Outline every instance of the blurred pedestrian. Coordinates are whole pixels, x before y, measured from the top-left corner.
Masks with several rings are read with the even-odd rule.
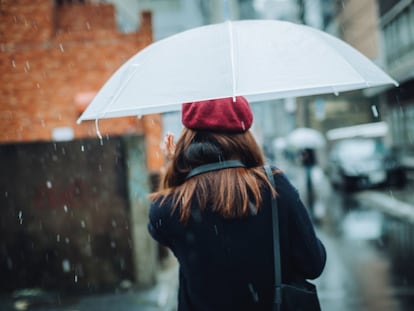
[[[300,154],[301,162],[305,170],[306,186],[307,194],[307,205],[309,209],[310,214],[313,220],[316,221],[315,213],[314,208],[314,188],[312,176],[312,172],[313,168],[316,164],[316,156],[314,148],[304,148]]]
[[[236,97],[235,101],[229,98],[183,104],[182,115],[183,130],[175,146],[171,136],[166,138],[166,152],[171,156],[165,173],[162,177],[159,191],[152,194],[148,228],[153,238],[171,249],[179,263],[179,281],[178,310],[256,310],[272,310],[274,289],[274,271],[272,234],[271,195],[277,195],[279,210],[282,275],[284,281],[296,279],[315,279],[322,273],[326,259],[325,248],[316,235],[310,218],[295,189],[279,169],[272,167],[277,192],[272,189],[264,170],[264,156],[249,129],[254,118],[246,98]]]

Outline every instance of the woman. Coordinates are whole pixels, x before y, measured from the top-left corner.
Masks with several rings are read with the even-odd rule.
[[[150,233],[155,240],[172,250],[179,263],[179,287],[178,310],[227,310],[272,310],[274,283],[271,204],[271,195],[277,193],[279,210],[282,275],[284,281],[298,278],[313,279],[321,274],[327,258],[324,247],[317,237],[307,212],[295,189],[280,170],[272,166],[277,192],[272,189],[263,169],[264,157],[249,129],[254,119],[248,103],[242,96],[235,99],[229,98],[184,104],[182,112],[183,131],[176,145],[167,139],[167,147],[171,152],[171,160],[161,181],[160,190],[152,195],[148,228]]]

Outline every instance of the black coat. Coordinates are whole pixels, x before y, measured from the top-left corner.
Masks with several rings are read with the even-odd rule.
[[[235,310],[272,310],[274,276],[273,259],[272,226],[270,190],[262,189],[263,203],[258,214],[239,219],[225,219],[208,209],[200,213],[194,203],[192,215],[187,225],[180,223],[178,210],[171,215],[172,202],[170,197],[160,207],[159,200],[151,203],[148,229],[153,238],[163,245],[169,247],[177,258],[180,266],[179,277],[178,311],[195,310],[224,311]],[[278,195],[278,201],[281,243],[282,271],[283,281],[299,277],[310,279],[316,278],[322,273],[326,260],[325,248],[317,237],[307,211],[301,201],[297,191],[282,173],[274,176]]]

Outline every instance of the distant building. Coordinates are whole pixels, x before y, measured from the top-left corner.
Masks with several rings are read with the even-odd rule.
[[[385,102],[389,109],[388,118],[390,125],[393,145],[400,151],[404,162],[407,167],[414,168],[414,4],[412,1],[384,0],[379,0],[380,29],[382,33],[382,44],[384,51],[384,60],[387,70],[401,85],[397,88],[390,88],[384,91],[386,95]]]

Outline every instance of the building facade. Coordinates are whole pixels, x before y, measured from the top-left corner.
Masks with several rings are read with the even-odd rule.
[[[146,197],[151,188],[149,174],[159,172],[164,160],[160,148],[162,125],[159,115],[100,120],[98,126],[103,138],[99,141],[95,121],[85,121],[78,125],[77,119],[106,80],[130,57],[153,41],[151,12],[142,12],[139,17],[140,25],[136,31],[126,33],[118,30],[115,18],[116,12],[114,5],[94,1],[6,0],[0,2],[0,193],[0,264],[2,277],[0,291],[28,287],[41,287],[61,289],[100,289],[116,285],[125,279],[141,285],[149,285],[155,281],[155,245],[145,232],[148,204]]]
[[[391,129],[392,140],[394,145],[401,153],[403,161],[407,167],[414,168],[414,93],[413,89],[414,83],[414,3],[411,1],[389,1],[379,0],[380,29],[382,33],[386,67],[391,76],[397,80],[400,84],[399,88],[394,88],[384,91],[385,102],[389,110],[388,116]]]

